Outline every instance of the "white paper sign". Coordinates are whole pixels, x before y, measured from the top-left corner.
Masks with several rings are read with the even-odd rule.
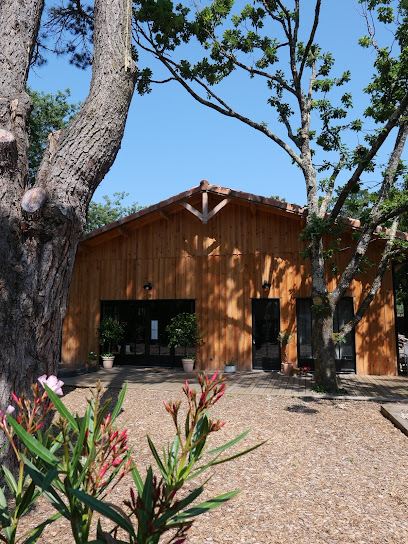
[[[151,339],[154,340],[158,340],[158,320],[151,320]]]

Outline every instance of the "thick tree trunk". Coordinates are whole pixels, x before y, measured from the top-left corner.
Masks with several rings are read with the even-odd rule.
[[[335,345],[333,333],[333,311],[327,307],[321,312],[314,310],[314,324],[312,336],[313,347],[315,367],[315,380],[316,384],[328,392],[338,392],[338,387],[335,360]],[[319,308],[322,306],[317,306],[314,308]]]
[[[129,106],[133,94],[136,69],[130,57],[129,41],[131,17],[128,0],[95,0],[94,51],[90,92],[79,113],[67,130],[51,137],[33,189],[27,194],[27,176],[28,122],[31,104],[25,88],[31,53],[37,34],[43,6],[43,0],[1,0],[0,5],[0,155],[0,340],[1,345],[0,374],[0,408],[4,409],[10,401],[12,390],[18,394],[29,389],[39,375],[56,373],[60,356],[62,324],[67,304],[77,246],[86,221],[86,211],[94,191],[112,164],[120,147]],[[36,192],[46,196],[45,202],[35,211],[24,211],[20,204]]]
[[[323,242],[320,233],[313,234],[313,222],[319,220],[319,212],[316,173],[312,164],[310,148],[304,143],[303,155],[309,157],[309,161],[304,160],[303,170],[307,186],[308,208],[307,226],[311,231],[309,246],[309,253],[311,265],[312,289],[312,303],[313,322],[312,339],[315,369],[315,379],[316,385],[329,392],[337,392],[338,388],[336,373],[335,356],[335,348],[333,332],[333,318],[335,307],[328,292],[325,263],[323,255]]]

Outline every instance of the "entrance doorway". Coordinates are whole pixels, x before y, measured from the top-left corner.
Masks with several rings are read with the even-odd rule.
[[[185,356],[184,348],[169,348],[166,328],[173,317],[182,312],[195,313],[195,301],[187,299],[171,299],[167,300],[153,300],[101,301],[101,320],[105,317],[113,317],[125,326],[124,338],[115,354],[115,364],[124,365],[149,366],[172,366],[181,364],[181,358]]]
[[[278,336],[280,329],[280,299],[252,299],[252,343],[253,351],[252,355],[253,365],[253,369],[264,370],[280,370],[281,364],[281,354]]]

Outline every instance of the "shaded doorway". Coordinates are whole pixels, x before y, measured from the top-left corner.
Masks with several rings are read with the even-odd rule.
[[[252,299],[252,353],[253,369],[260,370],[281,370],[281,352],[278,337],[280,329],[280,299]]]
[[[314,371],[314,359],[312,343],[312,329],[313,325],[312,310],[312,298],[296,298],[297,325],[297,335],[298,367],[308,367]],[[356,369],[354,330],[345,336],[345,342],[336,344],[336,372],[355,373]],[[344,325],[352,319],[354,314],[352,297],[343,297],[336,306],[333,323],[335,333],[339,331]]]
[[[173,317],[182,312],[195,313],[195,301],[188,299],[170,299],[168,300],[151,300],[101,301],[101,319],[108,316],[113,317],[121,323],[125,324],[125,332],[123,340],[115,353],[115,364],[122,365],[149,366],[181,366],[181,359],[185,354],[185,348],[169,348],[166,328]]]

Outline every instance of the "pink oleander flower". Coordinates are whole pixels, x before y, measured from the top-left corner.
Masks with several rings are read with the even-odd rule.
[[[6,417],[6,413],[8,414],[12,414],[15,410],[15,408],[13,406],[9,405],[6,410],[6,412],[5,412],[2,410],[0,410],[0,423],[4,424],[5,422]]]
[[[63,396],[62,386],[65,384],[55,376],[51,374],[48,378],[45,374],[39,377],[38,376],[38,381],[42,386],[46,385],[55,393],[59,396]]]

